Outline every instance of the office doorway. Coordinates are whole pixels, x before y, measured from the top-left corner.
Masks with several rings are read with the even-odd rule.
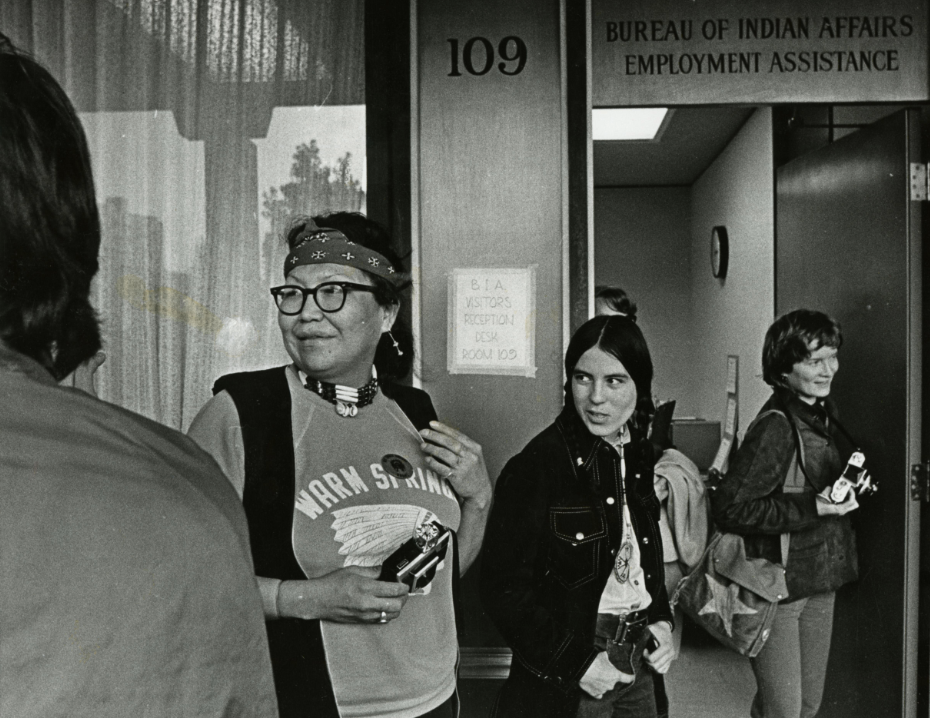
[[[910,466],[920,460],[920,370],[922,265],[920,255],[921,205],[909,201],[908,164],[919,159],[919,109],[893,114],[895,107],[868,108],[676,108],[658,143],[608,147],[594,142],[594,283],[622,285],[639,304],[640,322],[656,356],[658,398],[675,398],[683,415],[721,419],[727,355],[740,355],[740,428],[746,427],[769,392],[759,377],[762,335],[774,316],[802,305],[821,309],[840,318],[847,338],[836,396],[844,417],[867,439],[883,477],[882,490],[859,516],[861,581],[840,591],[823,716],[917,715],[917,604],[920,505],[910,500]],[[744,660],[721,652],[702,639],[689,642],[686,634],[682,657],[668,679],[675,713],[691,715],[747,715],[755,684]],[[730,228],[729,276],[713,277],[710,262],[710,226]],[[668,160],[656,144],[688,136]],[[674,125],[704,113],[691,127],[710,127],[704,135]],[[837,190],[855,180],[859,189],[840,195]],[[869,421],[888,412],[889,421]]]
[[[919,539],[919,504],[910,500],[910,467],[920,462],[921,412],[922,283],[920,203],[910,200],[909,165],[920,158],[919,111],[906,109],[780,167],[777,172],[776,273],[776,309],[779,314],[800,306],[815,306],[836,317],[844,328],[843,369],[837,376],[832,393],[844,415],[844,424],[862,445],[876,476],[883,476],[879,494],[863,502],[856,522],[860,565],[860,582],[838,592],[830,670],[822,716],[913,715],[915,708]]]

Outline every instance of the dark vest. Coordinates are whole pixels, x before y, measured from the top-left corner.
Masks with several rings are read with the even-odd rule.
[[[306,580],[293,551],[291,540],[294,508],[295,472],[290,395],[284,366],[273,369],[225,375],[214,383],[213,394],[226,390],[236,405],[242,430],[245,456],[245,480],[243,503],[248,522],[253,561],[256,575],[283,580]],[[320,621],[284,618],[266,621],[275,684],[281,718],[338,718],[338,712],[326,663]],[[396,402],[419,431],[437,417],[429,396],[419,389],[391,384],[384,393]],[[458,566],[454,565],[453,581],[455,594]]]

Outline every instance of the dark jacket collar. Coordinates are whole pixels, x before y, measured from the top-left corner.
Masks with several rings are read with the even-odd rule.
[[[566,442],[572,461],[573,468],[577,471],[580,467],[586,472],[591,470],[600,447],[610,447],[611,445],[600,437],[595,436],[588,431],[572,405],[566,405],[556,420],[556,425]],[[635,443],[642,438],[629,424],[631,435],[631,442]]]
[[[775,408],[786,409],[797,420],[802,421],[823,434],[828,434],[828,428],[830,420],[835,414],[835,406],[829,397],[823,401],[817,401],[812,405],[800,399],[795,392],[783,387],[775,387],[774,392]]]

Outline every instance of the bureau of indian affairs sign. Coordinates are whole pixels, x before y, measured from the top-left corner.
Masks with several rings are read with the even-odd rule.
[[[740,103],[923,101],[928,100],[927,5],[926,0],[792,0],[770,0],[762,4],[733,0],[698,2],[692,0],[592,0],[592,86],[594,106]]]

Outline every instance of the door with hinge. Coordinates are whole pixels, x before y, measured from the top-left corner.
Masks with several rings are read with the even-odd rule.
[[[911,466],[921,461],[921,307],[922,265],[920,241],[921,202],[910,199],[910,163],[919,158],[919,124],[916,110],[903,110],[779,168],[776,177],[776,306],[778,314],[800,307],[822,310],[840,320],[844,341],[833,392],[843,423],[863,446],[879,493],[863,498],[855,520],[859,550],[860,581],[838,591],[831,656],[821,716],[834,718],[916,716],[920,503],[911,498]]]

